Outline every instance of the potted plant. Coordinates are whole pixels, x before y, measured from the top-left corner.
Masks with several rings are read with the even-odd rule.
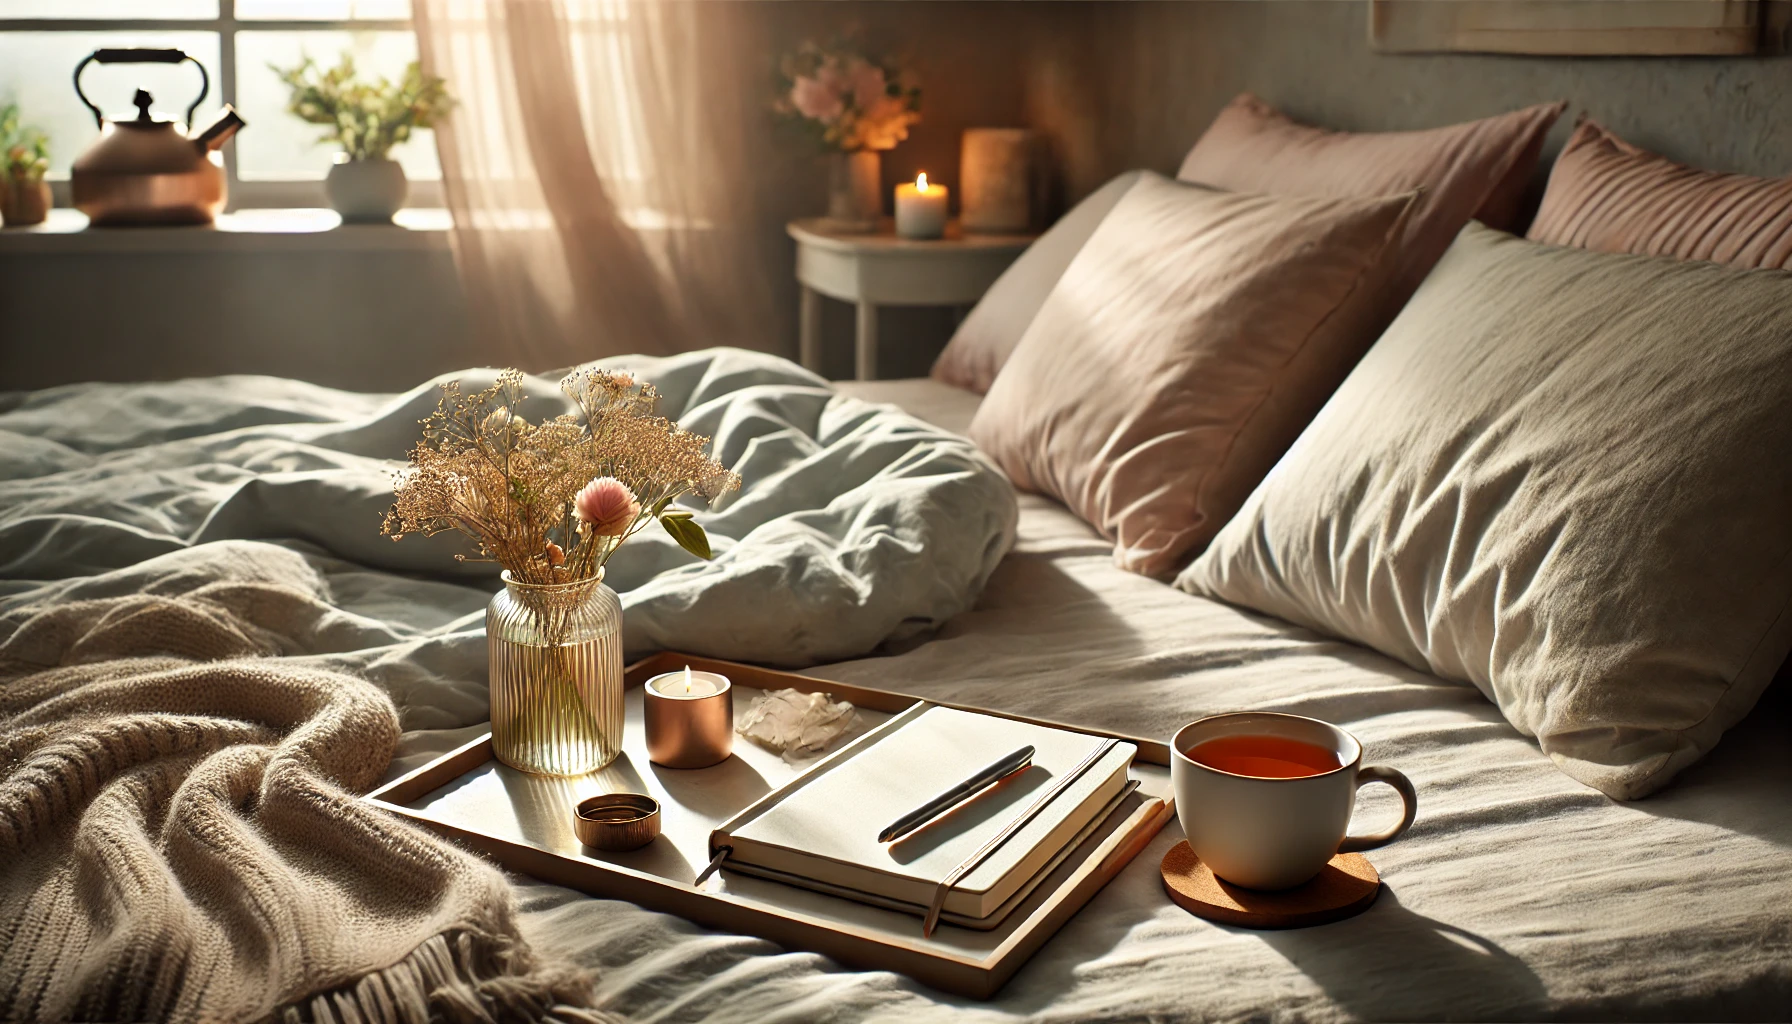
[[[0,105],[0,224],[9,227],[37,225],[44,221],[52,204],[51,190],[44,178],[49,166],[48,138],[40,129],[22,124],[20,108],[15,104]]]
[[[785,57],[780,64],[781,79],[775,109],[833,156],[830,176],[828,217],[841,230],[870,231],[875,229],[882,211],[880,154],[907,138],[909,128],[920,120],[920,91],[909,74],[892,62],[873,60],[846,43],[824,46],[810,42]]]
[[[653,414],[657,391],[625,373],[577,370],[560,381],[579,413],[529,423],[518,412],[524,398],[521,373],[507,369],[492,387],[469,395],[450,382],[395,484],[395,502],[382,527],[389,537],[457,531],[472,540],[477,559],[501,565],[504,586],[487,608],[493,750],[499,760],[522,771],[571,776],[602,768],[621,750],[623,724],[622,606],[616,594],[603,583],[606,562],[625,541],[655,521],[684,549],[702,560],[712,557],[707,535],[678,500],[688,495],[709,503],[740,481],[705,452],[709,440]]]
[[[388,156],[393,147],[408,140],[415,128],[431,128],[447,115],[453,104],[442,78],[423,74],[417,61],[409,64],[401,80],[395,84],[383,77],[368,82],[358,78],[352,54],[345,53],[336,68],[323,69],[307,55],[299,65],[285,69],[270,65],[292,92],[287,111],[305,122],[327,126],[319,140],[342,147],[326,179],[325,189],[331,206],[348,222],[387,222],[403,206],[409,186],[401,166]]]

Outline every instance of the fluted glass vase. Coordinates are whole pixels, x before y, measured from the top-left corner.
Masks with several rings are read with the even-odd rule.
[[[828,221],[836,231],[865,233],[877,231],[882,210],[881,173],[881,156],[876,150],[861,150],[852,152],[831,154]]]
[[[621,751],[624,723],[623,693],[622,608],[616,593],[603,584],[601,570],[596,578],[562,584],[527,584],[513,580],[507,570],[503,575],[506,589],[495,596],[487,609],[491,712],[494,754],[503,763],[528,772],[551,775],[578,775],[606,766]]]

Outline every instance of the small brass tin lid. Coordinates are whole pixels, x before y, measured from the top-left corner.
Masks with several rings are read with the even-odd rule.
[[[637,849],[653,841],[661,832],[660,804],[652,798],[641,794],[619,793],[591,797],[580,802],[575,810],[574,830],[581,843],[596,849],[615,852]]]

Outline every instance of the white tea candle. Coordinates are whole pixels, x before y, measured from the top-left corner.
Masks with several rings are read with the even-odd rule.
[[[702,671],[694,671],[687,665],[682,672],[665,673],[655,677],[647,684],[660,695],[674,699],[689,699],[715,695],[728,685],[728,680],[720,674]]]
[[[899,184],[895,191],[895,225],[898,236],[911,239],[936,239],[943,236],[947,220],[949,192],[945,186],[930,183],[923,171],[914,183]]]

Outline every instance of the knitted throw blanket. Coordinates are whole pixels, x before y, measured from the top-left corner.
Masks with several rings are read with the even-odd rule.
[[[522,943],[509,891],[496,870],[355,798],[380,780],[399,737],[398,717],[388,696],[361,680],[279,656],[303,652],[337,613],[320,599],[318,578],[298,570],[282,580],[172,580],[167,592],[56,603],[13,611],[0,628],[0,859],[0,1016],[13,1019],[387,1021],[602,1018],[568,1006],[588,1001],[590,979],[567,967],[542,962]]]

